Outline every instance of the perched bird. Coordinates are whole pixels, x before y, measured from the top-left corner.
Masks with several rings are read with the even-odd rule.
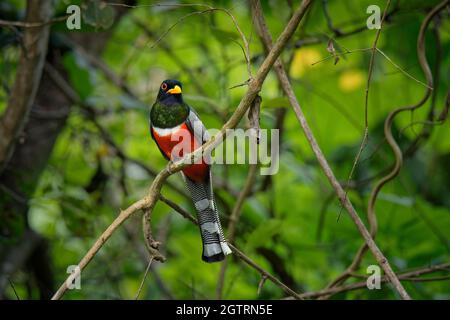
[[[183,101],[182,92],[182,84],[176,80],[164,80],[161,85],[155,102],[150,110],[150,129],[151,135],[164,157],[168,160],[174,161],[198,148],[209,139],[208,132],[196,113],[190,106]],[[200,162],[196,162],[182,169],[182,175],[196,208],[203,245],[202,260],[208,262],[222,261],[231,251],[225,239],[220,222],[217,207],[215,203],[212,184],[211,166],[202,158]]]

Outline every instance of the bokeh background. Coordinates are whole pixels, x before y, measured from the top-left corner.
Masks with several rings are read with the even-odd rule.
[[[137,7],[127,7],[93,1],[54,1],[54,17],[64,16],[68,4],[82,5],[82,30],[68,30],[64,21],[52,22],[46,62],[33,108],[11,159],[0,178],[0,297],[7,299],[48,299],[66,277],[67,266],[77,264],[100,234],[124,208],[145,195],[155,174],[167,164],[150,138],[148,116],[162,79],[171,78],[182,80],[185,100],[198,111],[207,128],[220,128],[236,108],[247,87],[240,85],[248,79],[241,39],[228,15],[221,12],[190,14],[206,8],[197,6],[161,6],[145,0],[120,2]],[[352,51],[371,47],[377,31],[366,29],[367,7],[375,3],[384,11],[386,0],[315,1],[282,55],[296,93],[316,138],[338,179],[348,187],[348,194],[365,224],[369,195],[376,182],[393,167],[394,157],[383,135],[384,121],[391,110],[420,101],[425,91],[425,78],[417,60],[416,43],[421,22],[438,1],[392,0],[377,45],[399,68],[378,52],[375,59],[368,104],[369,138],[352,178],[346,183],[364,134],[364,100],[371,51]],[[245,200],[236,229],[235,244],[253,260],[299,293],[320,291],[347,268],[363,240],[339,202],[319,166],[292,111],[277,82],[275,74],[270,73],[262,88],[261,127],[281,129],[279,173],[271,177],[257,175],[250,196]],[[402,113],[395,121],[392,129],[405,157],[399,176],[383,188],[376,204],[378,231],[376,241],[398,273],[448,262],[450,258],[450,127],[444,122],[423,125],[432,109],[437,115],[445,109],[450,77],[449,10],[443,10],[426,31],[426,53],[435,81],[435,90],[425,105],[413,113]],[[222,265],[202,263],[199,229],[160,201],[152,214],[153,232],[168,260],[163,264],[154,261],[138,298],[143,299],[280,299],[288,296],[269,280],[258,290],[261,274],[230,255],[222,288],[217,289]],[[67,292],[65,299],[135,299],[149,261],[142,236],[141,213],[137,213],[118,230],[81,275],[81,289]],[[5,111],[21,53],[20,39],[25,28],[0,26],[0,112]],[[249,171],[248,165],[218,165],[213,168],[215,187],[223,226],[228,230],[229,218]],[[233,15],[249,41],[252,69],[255,73],[265,55],[254,26],[247,1],[204,1],[211,6],[227,9]],[[450,299],[449,271],[443,270],[403,283],[414,299]],[[273,38],[281,32],[299,1],[262,1],[263,10]],[[181,177],[176,173],[163,188],[163,195],[194,214],[194,208],[186,193]],[[381,290],[357,289],[327,297],[334,299],[398,299],[389,285],[383,284]],[[9,0],[0,2],[0,19],[15,21],[24,20],[27,1]],[[367,276],[366,268],[376,262],[369,251],[356,274],[345,283],[360,282]],[[336,64],[329,54],[330,42],[338,55],[346,52]],[[69,99],[64,84],[78,97]],[[241,120],[240,127],[248,128],[248,119]]]

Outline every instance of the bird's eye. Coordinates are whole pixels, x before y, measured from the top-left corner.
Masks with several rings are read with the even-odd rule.
[[[161,88],[161,89],[165,91],[166,89],[167,91],[167,87],[168,87],[166,83],[162,83]]]

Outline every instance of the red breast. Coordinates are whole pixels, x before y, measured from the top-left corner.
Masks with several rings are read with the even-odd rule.
[[[201,144],[187,127],[186,123],[184,123],[174,128],[161,129],[152,127],[151,129],[156,142],[160,148],[169,159],[174,160],[173,157],[181,157],[185,154],[192,152],[201,146]],[[209,166],[202,159],[201,163],[191,165],[183,169],[184,174],[192,180],[198,182],[204,181],[208,172]]]

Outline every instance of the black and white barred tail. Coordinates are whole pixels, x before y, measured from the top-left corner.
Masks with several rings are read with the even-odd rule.
[[[212,185],[211,173],[210,172],[207,181],[198,183],[191,180],[183,174],[184,179],[193,201],[196,209],[203,245],[202,260],[209,263],[223,260],[231,251],[225,239],[221,225],[217,208],[215,203]]]

